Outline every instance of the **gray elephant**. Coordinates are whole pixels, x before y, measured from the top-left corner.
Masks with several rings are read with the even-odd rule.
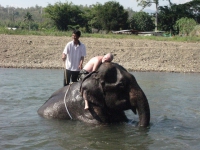
[[[149,126],[150,118],[150,110],[147,98],[142,90],[139,86],[134,76],[121,66],[119,64],[106,62],[102,64],[96,72],[93,72],[86,76],[83,80],[64,87],[55,92],[51,96],[38,110],[38,114],[46,118],[70,119],[84,121],[82,122],[98,124],[103,123],[128,122],[128,119],[123,111],[130,109],[135,113],[139,115],[139,121],[138,125],[143,127]],[[84,93],[89,103],[89,110],[84,110],[84,102],[83,97]]]

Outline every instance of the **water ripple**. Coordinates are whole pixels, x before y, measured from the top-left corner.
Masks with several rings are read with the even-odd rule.
[[[31,69],[8,69],[0,68],[0,76],[2,80],[0,82],[0,120],[0,145],[1,149],[10,149],[14,150],[23,149],[41,149],[59,150],[68,149],[70,150],[85,149],[95,150],[100,149],[130,149],[135,150],[140,149],[144,150],[167,149],[198,149],[200,145],[199,143],[200,137],[200,113],[199,109],[200,101],[200,81],[199,74],[164,73],[148,72],[135,72],[133,73],[142,89],[143,89],[149,101],[151,112],[151,120],[150,127],[146,129],[137,128],[138,117],[130,111],[125,111],[131,122],[126,123],[107,125],[92,125],[77,121],[45,119],[37,115],[37,109],[49,98],[51,94],[62,86],[63,70]]]

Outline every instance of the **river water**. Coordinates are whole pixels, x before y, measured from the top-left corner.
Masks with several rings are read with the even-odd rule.
[[[136,128],[134,124],[138,119],[131,111],[126,111],[127,116],[134,122],[108,125],[92,125],[83,123],[78,121],[49,119],[42,118],[37,114],[37,110],[50,96],[53,92],[62,87],[63,75],[63,70],[33,69],[22,69],[0,68],[0,149],[21,150],[33,149],[46,150],[78,150],[82,149],[91,150],[116,150],[153,150],[157,149],[162,150],[184,150],[186,149],[195,150],[199,149],[200,145],[200,73],[175,73],[141,72],[132,72],[141,87],[147,96],[150,105],[151,115],[151,126],[147,129]]]

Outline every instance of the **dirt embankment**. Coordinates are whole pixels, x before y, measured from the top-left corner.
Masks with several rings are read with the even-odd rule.
[[[178,72],[200,72],[200,43],[172,42],[159,41],[145,40],[121,39],[109,39],[91,38],[87,38],[81,37],[80,39],[86,46],[87,51],[87,55],[84,62],[85,63],[91,58],[98,55],[103,55],[109,52],[114,53],[114,58],[113,62],[118,63],[123,66],[127,69],[131,71],[155,71]],[[35,36],[5,35],[1,34],[0,37],[0,53],[1,51],[0,60],[0,67],[25,68],[63,68],[63,63],[61,59],[61,55],[66,44],[68,42],[72,40],[71,37],[42,36]]]

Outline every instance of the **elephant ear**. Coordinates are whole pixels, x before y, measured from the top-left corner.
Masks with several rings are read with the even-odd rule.
[[[150,121],[150,110],[147,98],[146,97],[146,96],[138,84],[135,78],[132,74],[130,74],[131,78],[129,96],[130,98],[131,108],[133,112],[137,112],[135,111],[137,110],[139,118],[139,126],[148,126]]]
[[[86,95],[88,102],[90,102],[101,107],[104,107],[105,105],[105,96],[100,79],[98,76],[97,72],[94,72],[85,77],[81,84],[80,89],[80,91],[83,97],[83,94],[87,94]]]
[[[92,74],[97,73],[97,71],[94,71],[88,74],[82,79],[80,87],[80,91],[81,91],[83,82],[87,79],[91,77]]]

